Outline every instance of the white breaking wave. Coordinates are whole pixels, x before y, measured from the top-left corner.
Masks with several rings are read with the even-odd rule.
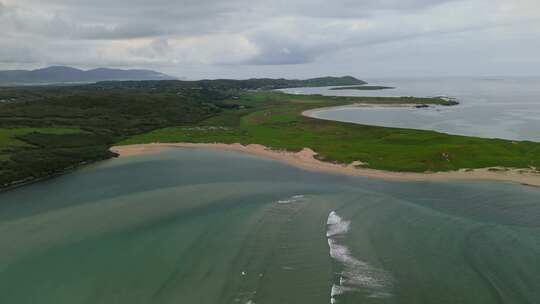
[[[340,274],[339,282],[334,283],[331,289],[331,295],[330,304],[338,303],[336,297],[346,292],[363,290],[369,292],[369,297],[387,297],[392,295],[389,290],[392,286],[392,278],[390,274],[384,270],[376,268],[354,257],[347,246],[338,243],[337,237],[346,233],[349,231],[350,221],[345,221],[333,210],[328,217],[327,223],[328,227],[327,234],[330,256],[342,266],[342,270]]]
[[[332,225],[338,223],[342,221],[342,219],[335,211],[331,211],[329,215],[327,221],[327,225]]]
[[[283,200],[278,200],[277,203],[280,204],[288,204],[300,201],[304,199],[306,197],[303,195],[295,195],[293,196]]]
[[[327,222],[328,228],[326,235],[327,237],[331,237],[337,235],[344,234],[348,232],[350,224],[350,221],[345,221],[334,211],[332,211],[329,215]]]
[[[337,301],[335,297],[344,293],[347,291],[351,291],[352,289],[342,286],[341,281],[342,278],[340,278],[340,283],[339,285],[333,284],[331,290],[331,301],[330,299],[331,304],[336,303],[336,301]]]

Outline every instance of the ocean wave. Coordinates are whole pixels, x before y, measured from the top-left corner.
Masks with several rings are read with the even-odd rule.
[[[328,215],[327,226],[327,237],[330,255],[335,261],[339,263],[342,269],[340,273],[339,282],[336,282],[332,285],[330,303],[337,303],[337,297],[345,292],[364,291],[368,292],[370,297],[378,297],[376,298],[388,297],[392,295],[390,291],[392,287],[392,276],[386,271],[372,266],[358,259],[352,255],[348,247],[339,243],[337,237],[345,234],[349,231],[350,221],[344,221],[334,210]]]
[[[348,232],[350,224],[350,221],[346,221],[341,218],[335,211],[332,211],[329,215],[327,222],[328,228],[326,235],[327,237],[331,237],[337,235],[344,234]]]
[[[306,197],[303,195],[295,195],[286,199],[280,200],[277,201],[278,204],[288,204],[300,201],[301,201]]]

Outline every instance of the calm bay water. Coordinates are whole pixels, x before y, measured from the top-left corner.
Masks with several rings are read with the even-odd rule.
[[[316,94],[342,96],[413,96],[422,97],[445,96],[457,98],[461,104],[453,107],[438,107],[426,109],[404,108],[361,108],[347,107],[317,112],[313,115],[318,118],[373,125],[430,130],[436,130],[444,133],[516,140],[525,140],[540,141],[540,78],[503,78],[485,79],[463,78],[432,78],[428,79],[379,79],[371,80],[369,84],[396,87],[391,90],[368,91],[350,90],[329,90],[329,88],[299,88],[282,90],[291,93]]]
[[[308,172],[271,161],[241,154],[194,149],[184,150],[177,149],[155,154],[107,161],[58,178],[0,194],[0,303],[300,303],[536,303],[540,296],[540,189],[505,183],[477,182],[455,183],[395,182]]]

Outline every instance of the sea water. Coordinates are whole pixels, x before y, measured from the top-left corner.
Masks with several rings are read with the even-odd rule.
[[[513,140],[523,140],[540,141],[540,78],[527,77],[515,78],[508,77],[482,78],[447,77],[445,78],[423,78],[379,79],[369,80],[370,84],[396,87],[394,89],[370,91],[360,90],[332,90],[328,87],[324,88],[298,88],[282,90],[289,93],[333,95],[340,96],[389,96],[398,97],[402,96],[433,97],[442,96],[456,98],[461,104],[449,107],[440,106],[428,108],[389,108],[377,107],[373,108],[344,107],[315,112],[312,116],[323,119],[333,120],[380,126],[432,130],[452,134],[493,138],[501,138]]]
[[[540,297],[540,189],[502,182],[393,182],[357,177],[309,172],[273,161],[238,153],[191,149],[168,149],[160,153],[109,160],[63,176],[0,194],[0,303],[34,304],[115,303],[388,303],[535,303]]]

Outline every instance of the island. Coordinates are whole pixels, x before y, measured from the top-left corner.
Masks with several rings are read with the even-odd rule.
[[[286,161],[307,168],[361,175],[422,180],[437,178],[494,179],[516,181],[526,184],[540,185],[538,171],[540,164],[540,143],[450,135],[431,131],[378,127],[309,118],[309,111],[321,108],[347,105],[366,106],[409,106],[426,105],[451,106],[457,102],[446,98],[391,97],[341,97],[287,94],[269,89],[328,83],[319,79],[314,81],[251,79],[247,80],[155,81],[105,82],[82,86],[4,88],[0,90],[0,99],[10,100],[0,104],[0,183],[4,189],[67,172],[82,165],[128,153],[130,149],[141,150],[158,148],[155,144],[186,146],[198,145],[258,153],[271,158],[280,153]],[[334,83],[339,83],[340,79],[328,78]],[[355,81],[347,77],[341,79],[347,82]]]

